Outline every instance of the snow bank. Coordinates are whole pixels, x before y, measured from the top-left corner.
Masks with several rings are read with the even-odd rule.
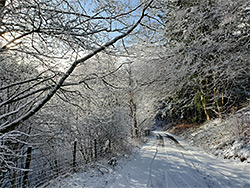
[[[188,131],[182,132],[179,136],[183,137],[191,143],[192,145],[197,146],[208,152],[213,153],[214,155],[222,157],[226,159],[231,159],[240,160],[241,162],[245,162],[250,163],[250,105],[236,113],[236,114],[229,117],[224,120],[218,119],[213,120],[209,122],[199,126],[195,128],[190,128],[186,130]]]

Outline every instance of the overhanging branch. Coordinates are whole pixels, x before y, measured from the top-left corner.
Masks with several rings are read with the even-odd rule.
[[[109,41],[92,52],[88,54],[82,58],[73,62],[69,69],[66,72],[60,79],[57,83],[50,91],[37,105],[24,115],[21,117],[6,125],[1,127],[0,129],[0,133],[5,133],[15,129],[19,124],[28,119],[41,109],[54,95],[57,91],[63,85],[65,81],[71,74],[77,66],[78,65],[82,63],[91,58],[108,47],[112,45],[118,41],[119,40],[129,35],[141,22],[145,15],[145,13],[149,6],[152,4],[153,0],[151,0],[144,8],[142,12],[141,16],[135,24],[129,29],[124,33],[114,38],[113,40]]]

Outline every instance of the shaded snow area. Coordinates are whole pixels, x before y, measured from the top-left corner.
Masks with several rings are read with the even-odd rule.
[[[249,106],[239,111],[234,115],[224,120],[218,119],[213,120],[198,127],[191,128],[188,130],[186,130],[181,134],[179,136],[183,137],[192,145],[199,147],[208,152],[212,153],[217,156],[227,159],[232,159],[240,161],[246,163],[250,163],[250,106]]]
[[[199,149],[191,146],[181,139],[173,136],[166,132],[160,131],[155,131],[147,143],[142,146],[141,149],[128,158],[119,160],[117,165],[113,167],[106,164],[97,163],[95,168],[90,169],[85,172],[82,172],[71,174],[67,177],[50,182],[44,187],[53,188],[126,188],[141,188],[145,187],[164,188],[191,188],[195,187],[200,188],[250,188],[250,164],[234,161],[230,161],[218,158],[213,155],[205,153]]]

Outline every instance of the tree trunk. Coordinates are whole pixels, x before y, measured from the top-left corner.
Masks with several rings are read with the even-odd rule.
[[[217,88],[216,80],[215,73],[213,76],[213,85],[214,89],[213,87],[214,95],[215,103],[217,110],[218,115],[220,119],[222,119],[221,110],[221,108],[219,102],[219,92]]]
[[[137,136],[138,138],[139,134],[137,119],[137,107],[132,98],[131,98],[130,102],[131,108],[130,107],[131,111],[131,116],[133,119],[133,131],[136,138]]]
[[[1,24],[3,17],[3,15],[2,13],[4,6],[5,8],[6,0],[0,0],[0,28],[2,24],[2,22]],[[1,43],[0,42],[0,44],[1,44]],[[0,45],[0,47],[1,47],[1,46]]]
[[[1,8],[5,6],[6,0],[0,0],[0,6]]]
[[[24,172],[23,183],[23,188],[26,188],[27,187],[28,179],[28,175],[30,167],[31,157],[32,147],[28,147],[27,154],[27,156],[25,164],[25,169],[26,171]]]
[[[201,99],[204,111],[206,117],[206,121],[209,121],[210,120],[209,111],[207,109],[206,101],[206,97],[203,95],[201,95]],[[202,91],[201,91],[202,93],[204,92]]]
[[[206,78],[205,84],[201,82],[203,82],[202,78],[201,80],[200,78],[201,90],[201,100],[204,111],[206,117],[206,121],[209,121],[210,119],[210,112],[207,108],[207,99],[208,101],[206,94],[207,96],[207,91],[208,79]]]

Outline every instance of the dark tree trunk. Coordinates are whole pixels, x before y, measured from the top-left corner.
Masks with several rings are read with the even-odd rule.
[[[1,8],[5,6],[6,0],[0,0],[0,6]]]

